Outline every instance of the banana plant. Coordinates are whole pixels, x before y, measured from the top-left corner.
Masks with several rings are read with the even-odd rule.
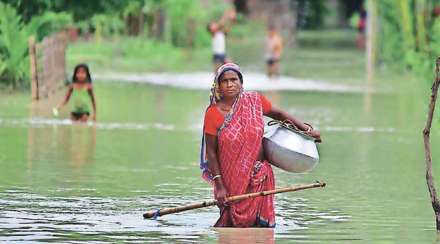
[[[56,23],[58,24],[51,27],[49,29],[61,28],[59,25],[61,19],[67,20],[68,18],[65,13],[56,14],[51,12],[48,12],[43,15],[32,18],[30,22],[26,24],[24,24],[21,18],[17,13],[16,9],[9,5],[0,2],[0,82],[5,84],[14,88],[29,85],[29,71],[28,48],[28,39],[30,36],[37,35],[38,33],[45,24],[52,23]],[[67,23],[70,21],[66,21],[63,23]]]
[[[21,19],[17,14],[14,8],[6,4],[0,3],[0,58],[2,61],[1,69],[2,67],[1,80],[4,82],[15,87],[19,86],[26,76],[27,68],[26,59],[28,44],[27,46],[27,41],[20,41],[23,40],[27,40],[25,33],[25,29],[22,24]]]

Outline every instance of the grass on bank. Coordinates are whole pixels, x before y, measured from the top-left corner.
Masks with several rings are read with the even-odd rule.
[[[162,43],[142,38],[121,37],[117,39],[108,40],[98,43],[93,40],[89,41],[80,41],[70,44],[67,53],[68,63],[70,67],[79,62],[89,63],[93,70],[100,72],[110,71],[119,72],[171,72],[194,71],[210,71],[212,67],[210,46],[188,49],[176,48],[166,43]],[[347,30],[333,30],[329,31],[298,31],[296,45],[292,46],[286,46],[282,62],[282,74],[297,77],[350,82],[354,80],[360,80],[363,76],[364,60],[362,51],[357,50],[355,46],[355,32]],[[265,32],[264,25],[257,23],[249,23],[234,26],[231,32],[227,37],[227,45],[228,55],[236,62],[243,66],[246,70],[264,72],[265,68],[264,51]]]
[[[189,49],[177,48],[167,43],[163,43],[142,38],[124,37],[111,40],[105,40],[100,43],[93,41],[80,41],[70,44],[67,53],[67,64],[71,70],[76,63],[88,63],[94,72],[104,72],[108,71],[117,72],[158,72],[183,71],[188,70],[192,71],[210,68],[210,63],[205,62],[204,57],[210,55],[210,48]]]

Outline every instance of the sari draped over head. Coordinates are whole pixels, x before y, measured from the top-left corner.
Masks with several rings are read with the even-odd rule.
[[[229,113],[225,116],[225,120],[217,135],[218,145],[217,155],[223,182],[229,196],[232,196],[274,189],[275,187],[274,175],[271,167],[266,160],[262,162],[257,161],[259,153],[262,148],[262,139],[264,131],[264,126],[262,104],[261,97],[255,92],[241,92],[238,97]],[[268,196],[261,196],[236,202],[232,202],[225,206],[220,206],[220,217],[214,227],[275,227],[274,199],[273,195]],[[203,178],[209,179],[209,173],[205,153],[205,146],[202,141],[201,162],[200,166],[203,171]],[[214,192],[216,192],[215,185]]]

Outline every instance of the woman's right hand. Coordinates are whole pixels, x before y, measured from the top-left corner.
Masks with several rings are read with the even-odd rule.
[[[219,207],[220,206],[225,206],[227,203],[227,199],[226,201],[227,195],[228,197],[227,191],[222,182],[221,179],[216,179],[215,185],[216,189],[215,193],[215,197],[218,202]]]

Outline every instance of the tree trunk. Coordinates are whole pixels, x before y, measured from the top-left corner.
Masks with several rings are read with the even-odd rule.
[[[254,4],[253,10],[254,14],[264,16],[263,18],[265,18],[267,23],[270,24],[275,25],[280,32],[284,38],[286,46],[295,46],[296,20],[296,8],[291,6],[291,1],[287,0],[273,0],[271,1],[257,1]]]
[[[145,20],[144,16],[145,17],[143,12],[141,11],[138,17],[138,36],[139,36],[143,35],[144,31],[144,24]]]
[[[419,50],[423,52],[427,52],[428,50],[427,40],[426,25],[427,5],[427,4],[426,0],[416,0],[416,23],[417,29],[416,27],[417,35],[417,45]]]
[[[29,41],[29,52],[30,64],[31,84],[31,93],[32,99],[37,100],[39,99],[38,87],[37,64],[36,47],[35,38],[30,36]]]
[[[164,40],[165,26],[166,22],[166,18],[165,11],[162,9],[158,9],[154,12],[153,23],[152,28],[153,38],[157,40]]]
[[[367,1],[367,9],[368,17],[367,15],[366,42],[366,63],[367,85],[370,86],[374,76],[374,69],[376,61],[376,43],[377,39],[376,35],[377,31],[377,4],[373,1]]]
[[[195,42],[196,30],[197,24],[194,18],[191,17],[187,19],[187,27],[186,42],[186,46],[189,47],[194,47]]]
[[[413,25],[412,14],[410,8],[410,4],[409,0],[399,0],[398,2],[400,9],[400,13],[401,19],[399,22],[401,25],[401,29],[403,34],[403,38],[404,46],[407,50],[414,51],[415,51],[415,39],[413,29]]]
[[[440,203],[437,195],[433,177],[432,174],[432,159],[431,154],[430,135],[430,131],[432,124],[433,117],[435,109],[435,105],[437,97],[440,82],[439,71],[440,62],[440,58],[437,58],[436,65],[436,73],[435,80],[432,86],[431,91],[430,101],[428,114],[427,121],[425,127],[423,131],[424,144],[425,154],[426,176],[427,185],[430,194],[432,207],[435,214],[436,228],[438,234],[440,231]]]

